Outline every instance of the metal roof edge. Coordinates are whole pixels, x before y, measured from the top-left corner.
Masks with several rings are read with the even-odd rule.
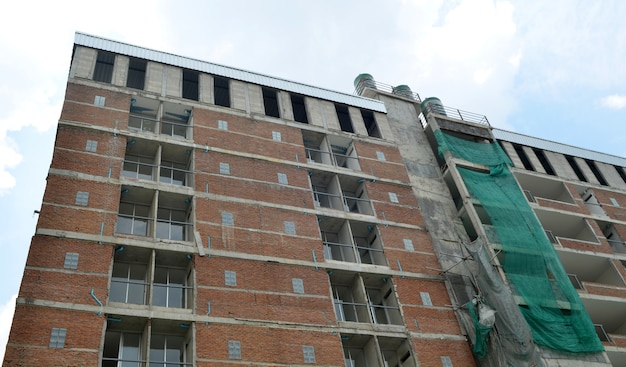
[[[80,32],[75,32],[74,44],[139,58],[194,70],[260,85],[332,101],[379,112],[386,113],[384,102],[368,98],[322,88],[240,69],[160,51],[108,39]]]
[[[623,167],[626,167],[626,158],[570,145],[514,132],[493,128],[492,131],[497,140],[502,140],[542,149],[545,150],[578,157],[606,163]]]

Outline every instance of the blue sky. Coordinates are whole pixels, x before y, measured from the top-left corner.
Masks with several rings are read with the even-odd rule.
[[[3,3],[3,19],[0,26],[0,134],[0,252],[0,356],[3,355],[14,303],[37,217],[32,213],[40,207],[64,93],[75,30],[120,41],[349,93],[353,92],[352,80],[360,73],[370,73],[379,81],[391,85],[407,84],[423,97],[438,96],[445,105],[486,115],[493,126],[624,157],[626,153],[626,45],[626,1],[522,0],[392,0],[388,1],[350,0],[339,2],[330,0],[202,1],[108,1],[105,5],[83,1],[25,1]]]

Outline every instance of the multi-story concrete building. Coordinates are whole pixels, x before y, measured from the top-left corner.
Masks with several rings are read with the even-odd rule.
[[[357,77],[355,96],[77,33],[62,112],[36,233],[32,239],[3,366],[203,366],[248,365],[271,366],[313,365],[334,366],[625,366],[626,357],[626,159],[492,128],[486,117],[445,107],[435,98],[422,100],[406,86],[389,87],[364,74]]]

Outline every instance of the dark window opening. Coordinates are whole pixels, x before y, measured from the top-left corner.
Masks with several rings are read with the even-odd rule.
[[[291,99],[292,107],[295,121],[303,123],[308,123],[308,121],[304,97],[296,95],[291,94]]]
[[[543,150],[535,148],[533,148],[533,150],[539,161],[543,167],[547,174],[555,176],[556,175],[554,170],[547,158]]]
[[[129,66],[126,86],[130,88],[138,89],[143,90],[144,88],[147,63],[146,60],[131,58],[129,62]]]
[[[353,127],[347,106],[335,104],[335,106],[336,112],[338,117],[341,130],[347,132],[353,133],[354,132]]]
[[[361,110],[361,114],[366,128],[369,136],[372,137],[380,138],[382,137],[373,113],[372,111],[365,110]]]
[[[199,100],[199,82],[198,84],[199,77],[199,73],[195,71],[187,70],[183,70],[183,84],[182,97],[187,99],[194,100]]]
[[[514,150],[515,150],[523,165],[526,170],[535,171],[535,170],[531,163],[522,146],[518,144],[513,143]]]
[[[94,71],[93,80],[107,83],[111,83],[115,58],[115,54],[109,52],[103,51],[98,51],[95,67]]]
[[[276,90],[269,89],[265,88],[262,88],[262,92],[264,105],[265,113],[268,116],[276,117],[280,117],[279,110],[278,99]]]
[[[229,79],[218,77],[214,77],[214,87],[215,105],[223,106],[226,107],[230,107]]]
[[[599,170],[594,161],[587,159],[585,159],[585,161],[596,178],[599,183],[604,186],[608,186],[607,182]]]
[[[614,167],[618,173],[619,175],[626,184],[626,173],[625,173],[623,168],[619,166],[614,165]]]
[[[580,181],[587,182],[587,180],[582,171],[575,160],[573,156],[565,155],[567,161]]]

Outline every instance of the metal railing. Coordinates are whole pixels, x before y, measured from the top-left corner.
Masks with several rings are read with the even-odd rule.
[[[150,224],[153,220],[153,218],[137,216],[130,215],[118,213],[118,220],[116,226],[116,232],[120,233],[136,235],[147,236]]]
[[[394,94],[403,97],[415,100],[418,102],[422,101],[418,93],[406,89],[398,88],[388,84],[383,83],[370,79],[362,79],[355,88],[354,94],[361,96],[366,87],[368,88],[382,91],[388,93]]]
[[[128,359],[117,358],[103,357],[102,360],[102,367],[114,366],[135,367],[142,367],[146,365],[146,360],[142,360]]]
[[[356,322],[369,322],[369,320],[359,320],[359,314],[365,314],[368,309],[368,305],[364,303],[348,302],[338,299],[334,299],[334,303],[337,316],[339,321]]]
[[[344,250],[349,249],[348,254],[354,256],[353,248],[352,244],[339,243],[328,241],[323,241],[324,249],[324,257],[329,260],[335,260],[347,262],[356,262],[356,258],[354,261],[345,257]]]
[[[373,214],[370,201],[366,199],[355,197],[348,196],[344,195],[344,210],[347,212],[357,213],[371,215]]]
[[[341,205],[341,198],[339,195],[331,194],[314,190],[314,195],[316,207],[317,206],[334,209],[339,210],[345,210]]]
[[[343,197],[339,195],[322,192],[313,190],[316,206],[318,206],[347,212],[364,214],[369,215],[373,214],[372,208],[369,200],[345,195]]]
[[[187,222],[183,222],[165,219],[157,219],[156,238],[168,239],[172,240],[185,241],[187,240],[189,228],[192,228],[192,223]]]
[[[166,135],[174,137],[176,136],[184,138],[188,138],[188,132],[191,127],[190,125],[183,123],[166,120],[158,120],[158,119],[134,114],[130,114],[129,119],[128,126],[130,130],[133,130],[158,134]],[[156,131],[158,126],[160,131]]]
[[[428,103],[424,106],[426,110],[422,110],[422,112],[426,118],[430,113],[433,113],[442,116],[476,124],[490,126],[487,116],[471,112],[465,111],[455,108],[448,107],[438,104]]]
[[[184,138],[187,138],[187,132],[190,127],[189,125],[181,123],[171,121],[161,120],[161,134],[164,135],[172,136],[172,137],[176,136]]]
[[[317,163],[358,170],[360,170],[360,166],[358,162],[358,158],[353,156],[344,155],[339,153],[333,153],[316,149],[318,148],[305,147],[305,150],[307,158],[307,163]]]
[[[568,278],[576,290],[577,289],[583,290],[584,288],[584,287],[582,283],[576,274],[567,274]]]
[[[129,124],[128,122],[129,129],[132,129],[147,132],[156,133],[156,127],[159,121],[154,118],[150,118],[139,115],[130,114],[129,119]]]
[[[373,323],[378,324],[395,324],[400,325],[402,324],[400,311],[398,307],[392,306],[378,305],[370,304],[370,309],[371,315],[373,319]],[[390,313],[394,313],[396,315],[390,315]],[[397,322],[393,323],[394,318]]]
[[[188,178],[192,177],[192,172],[188,170],[181,169],[168,166],[161,166],[160,169],[159,181],[170,184],[181,186],[189,186],[191,180]]]
[[[153,290],[154,288],[154,293],[152,297],[152,305],[173,308],[190,308],[187,304],[187,294],[192,291],[192,287],[182,284],[176,284],[172,283],[168,284],[154,283]]]
[[[154,180],[154,168],[157,165],[145,163],[135,161],[125,160],[122,168],[121,175],[124,177],[139,179]]]

